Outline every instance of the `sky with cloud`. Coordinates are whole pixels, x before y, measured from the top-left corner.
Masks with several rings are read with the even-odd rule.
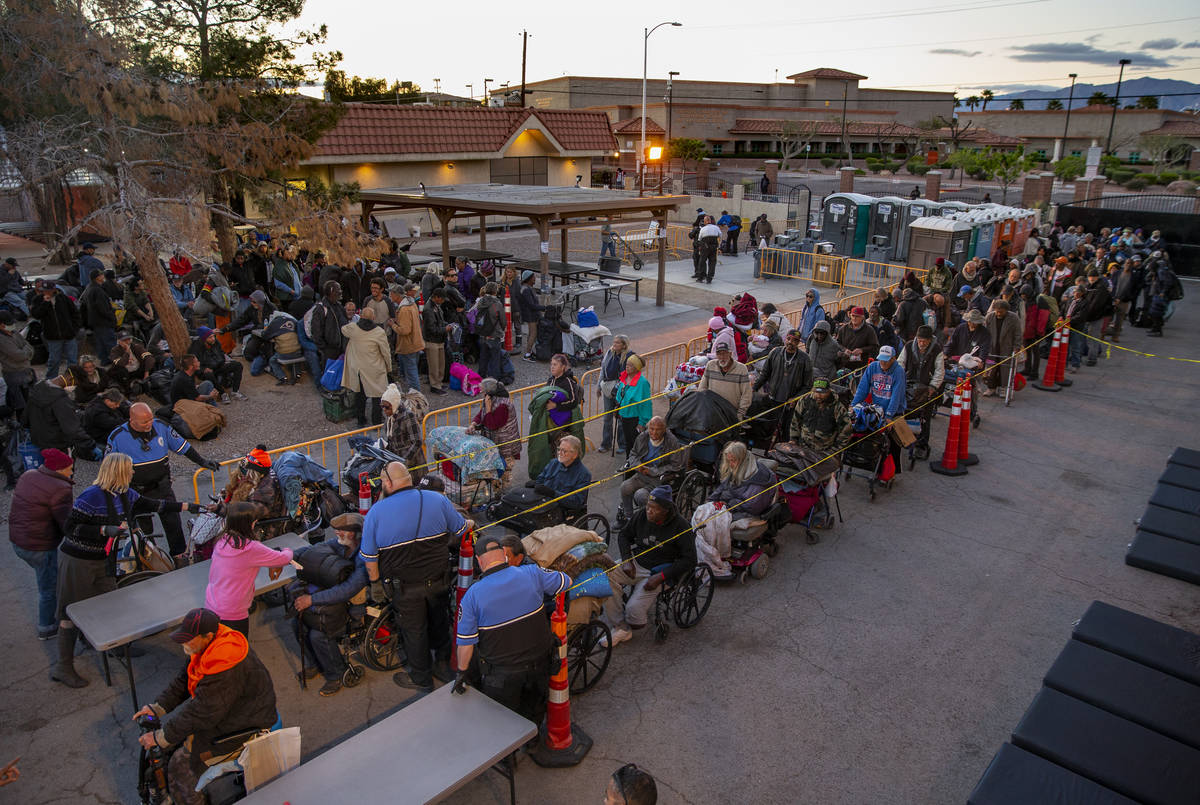
[[[837,67],[870,76],[863,86],[970,91],[986,87],[998,91],[1035,86],[1064,86],[1069,72],[1079,73],[1079,81],[1101,84],[1115,80],[1120,58],[1131,59],[1126,77],[1150,76],[1200,82],[1200,5],[1193,0],[1145,0],[1136,4],[1099,0],[921,0],[910,6],[873,0],[852,4],[793,4],[771,13],[761,4],[700,0],[659,11],[629,0],[592,4],[529,0],[515,4],[460,0],[452,4],[385,4],[363,0],[308,0],[302,22],[329,26],[327,49],[341,50],[347,73],[413,81],[432,91],[436,77],[443,92],[480,97],[485,77],[492,87],[520,83],[521,29],[529,30],[529,81],[566,75],[641,77],[643,29],[665,21],[680,21],[683,27],[662,27],[649,38],[648,75],[665,78],[668,70],[679,70],[681,79],[769,82],[815,67]]]

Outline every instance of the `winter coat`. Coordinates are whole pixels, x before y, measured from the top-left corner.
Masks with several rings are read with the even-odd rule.
[[[532,396],[528,405],[528,410],[531,416],[528,443],[528,476],[535,478],[554,456],[550,445],[549,434],[543,433],[553,425],[546,408],[546,403],[561,390],[558,386],[548,385],[537,390]],[[577,403],[572,410],[572,422],[564,431],[579,438],[583,445],[584,429]],[[555,433],[564,432],[560,430]]]
[[[310,321],[311,339],[324,359],[329,360],[338,358],[344,352],[345,340],[341,329],[347,324],[347,316],[342,305],[323,299],[314,307]]]
[[[40,295],[30,308],[31,316],[41,321],[43,328],[43,338],[51,341],[75,339],[81,326],[80,313],[74,302],[60,291],[56,291],[49,301]]]
[[[862,326],[856,331],[850,323],[842,324],[837,331],[837,342],[842,350],[851,351],[858,349],[862,350],[861,356],[858,360],[845,359],[844,364],[851,368],[857,368],[875,358],[879,350],[879,341],[877,331],[869,322],[864,322]]]
[[[96,444],[84,430],[74,404],[63,388],[43,380],[33,385],[28,394],[28,401],[24,413],[30,432],[32,442],[42,449],[55,448],[65,452],[73,448],[83,457],[91,457],[96,449]]]
[[[441,344],[446,343],[446,328],[447,324],[443,308],[430,300],[421,313],[423,339],[426,343]]]
[[[1019,318],[1011,312],[1002,319],[993,311],[986,316],[984,326],[989,334],[991,355],[998,360],[1007,358],[1015,351],[1021,348],[1023,334]]]
[[[342,326],[341,331],[346,340],[345,361],[341,387],[357,392],[361,390],[369,398],[380,398],[388,385],[387,375],[392,365],[391,352],[384,330],[371,321],[360,319]]]
[[[557,503],[565,508],[578,511],[587,508],[588,488],[592,481],[590,472],[579,457],[566,467],[555,457],[550,460],[534,479],[535,485],[549,487],[555,497],[567,495]]]
[[[166,712],[162,719],[162,737],[168,745],[179,744],[192,735],[192,755],[201,759],[211,754],[213,740],[225,734],[270,728],[277,719],[275,692],[270,674],[240,632],[220,624],[215,638],[201,654],[189,658],[189,662],[158,697],[152,708]]]
[[[785,347],[780,346],[772,350],[762,364],[753,387],[753,391],[764,390],[768,397],[775,402],[783,402],[809,390],[812,386],[813,374],[813,365],[808,355],[801,350],[797,350],[794,356],[789,356]]]
[[[262,337],[270,342],[275,353],[281,357],[299,357],[302,353],[298,332],[300,328],[299,322],[288,314],[281,312],[277,312],[271,316],[262,333]]]
[[[476,322],[475,331],[479,338],[487,338],[499,340],[503,340],[506,330],[506,321],[502,302],[494,296],[484,295],[478,298],[475,304],[476,316]]]
[[[416,299],[407,297],[401,301],[396,311],[395,318],[390,321],[391,328],[396,334],[396,340],[395,353],[405,355],[420,352],[425,348],[425,341],[422,334],[421,315]]]
[[[958,292],[961,287],[965,285],[978,289],[982,284],[982,278],[977,270],[968,276],[964,270],[955,275],[950,291],[953,296],[957,297]]]
[[[71,365],[62,373],[70,377],[70,385],[74,385],[74,401],[77,406],[86,406],[102,391],[110,386],[111,382],[107,371],[99,366],[95,368],[95,379],[91,378],[79,365]],[[105,441],[110,428],[98,441]]]
[[[30,362],[34,355],[34,348],[28,344],[23,336],[16,332],[10,330],[0,333],[0,366],[5,373],[31,369]]]
[[[521,319],[525,323],[537,322],[540,318],[541,313],[545,310],[546,306],[539,301],[538,293],[532,286],[526,285],[522,285],[518,299]]]
[[[841,348],[830,332],[823,343],[819,341],[815,334],[810,336],[806,342],[806,351],[813,364],[813,376],[832,379],[836,376],[838,369],[838,354]]]
[[[1046,333],[1051,321],[1051,312],[1045,296],[1040,296],[1033,305],[1027,308],[1024,322],[1023,337],[1026,341],[1036,340]]]
[[[835,396],[831,396],[829,402],[823,405],[818,402],[815,395],[809,395],[800,402],[791,423],[791,438],[806,448],[823,454],[827,452],[840,450],[849,444],[853,426],[853,421],[845,405]]]
[[[945,354],[949,357],[957,358],[967,354],[971,354],[973,350],[975,356],[983,360],[991,353],[990,335],[985,325],[980,324],[973,332],[969,328],[969,324],[964,321],[955,328],[945,348]]]
[[[764,465],[760,463],[752,475],[739,484],[734,484],[729,480],[722,480],[708,498],[709,502],[722,502],[736,520],[759,515],[771,506],[773,495],[764,490],[776,483],[776,475]]]
[[[665,579],[673,585],[694,569],[697,562],[695,544],[695,536],[688,521],[675,512],[662,524],[655,524],[648,520],[644,507],[636,513],[619,533],[617,540],[621,560],[627,560],[635,557],[636,564],[649,569],[662,565],[670,565],[663,573]]]
[[[906,378],[904,368],[900,366],[898,361],[894,361],[886,371],[879,362],[872,362],[863,373],[850,407],[863,403],[869,393],[872,398],[872,403],[884,409],[886,416],[890,419],[904,411],[906,406]]]
[[[621,373],[619,382],[615,388],[615,399],[620,410],[618,415],[623,419],[636,419],[639,426],[644,427],[653,415],[650,384],[644,373],[639,372],[630,377],[628,371]]]
[[[508,395],[492,397],[493,407],[490,414],[481,406],[472,423],[476,430],[496,444],[498,451],[510,469],[520,458],[521,450],[519,414]]]
[[[752,389],[748,370],[745,364],[734,361],[727,372],[722,371],[717,361],[711,361],[706,365],[704,374],[695,388],[699,390],[712,390],[736,408],[738,419],[744,418],[752,400]]]
[[[669,473],[682,474],[686,469],[687,450],[680,450],[680,443],[678,438],[668,429],[664,435],[658,458],[644,468],[650,471],[650,477],[661,478]],[[630,465],[635,466],[645,463],[649,454],[650,444],[650,436],[648,431],[642,431],[636,438],[630,452]]]
[[[130,405],[127,400],[115,409],[110,409],[105,403],[104,399],[98,396],[92,398],[87,404],[81,415],[81,423],[84,430],[96,443],[105,443],[109,435],[117,428],[129,420],[129,411]]]
[[[189,347],[189,353],[197,357],[199,361],[201,369],[208,370],[215,370],[226,364],[227,356],[219,341],[214,339],[212,345],[206,344],[204,340],[196,338]]]
[[[815,297],[812,303],[806,303],[801,312],[799,328],[803,339],[807,340],[817,322],[826,320],[826,313],[820,302],[820,291],[814,287],[811,291]],[[784,334],[782,326],[779,333]]]
[[[1112,297],[1107,285],[1101,278],[1094,283],[1086,286],[1085,297],[1086,308],[1085,321],[1090,322],[1097,321],[1111,314]]]
[[[942,387],[945,373],[942,349],[935,340],[931,342],[929,349],[923,353],[918,350],[917,342],[913,339],[904,346],[897,358],[899,365],[904,369],[907,386],[928,387],[936,390]]]
[[[903,293],[903,299],[895,315],[895,322],[897,333],[902,341],[906,342],[911,340],[915,337],[917,328],[923,324],[923,316],[926,306],[925,301],[911,289],[906,289]]]
[[[15,546],[32,551],[55,551],[65,532],[66,519],[72,508],[73,492],[71,479],[44,466],[24,472],[18,480],[12,497],[9,520],[9,538]]]
[[[88,328],[117,328],[116,316],[112,306],[110,297],[100,283],[90,282],[79,298],[82,319]]]

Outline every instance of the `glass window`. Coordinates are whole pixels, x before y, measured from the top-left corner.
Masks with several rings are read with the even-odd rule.
[[[1045,161],[1046,157],[1046,149],[1037,149],[1035,152],[1039,160]]]
[[[1082,155],[1082,151],[1080,150],[1073,150],[1070,152],[1070,156],[1075,157],[1081,157]]]
[[[722,153],[722,143],[713,143],[711,147],[711,153],[718,155]]]
[[[498,183],[524,185],[544,186],[548,185],[548,159],[544,157],[511,157],[491,160],[490,165],[491,182]]]
[[[1137,163],[1140,161],[1141,155],[1139,151],[1130,151],[1129,154],[1128,161],[1131,163]]]

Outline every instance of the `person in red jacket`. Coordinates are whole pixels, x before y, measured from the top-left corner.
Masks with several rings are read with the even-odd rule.
[[[1031,381],[1036,379],[1041,357],[1041,347],[1029,349],[1030,345],[1042,338],[1049,329],[1051,322],[1051,310],[1045,297],[1036,295],[1032,284],[1027,283],[1021,286],[1020,293],[1025,303],[1025,320],[1022,338],[1025,348],[1025,375]]]
[[[73,461],[65,452],[51,448],[42,450],[43,465],[20,475],[13,495],[9,524],[9,537],[15,553],[35,571],[38,591],[38,618],[37,635],[40,640],[50,640],[58,631],[56,586],[58,573],[57,552],[73,502]]]

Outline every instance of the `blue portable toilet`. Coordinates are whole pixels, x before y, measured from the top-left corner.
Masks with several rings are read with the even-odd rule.
[[[833,243],[833,253],[849,257],[863,257],[868,240],[871,206],[874,199],[866,195],[854,193],[835,193],[825,198],[822,207],[821,239]]]

